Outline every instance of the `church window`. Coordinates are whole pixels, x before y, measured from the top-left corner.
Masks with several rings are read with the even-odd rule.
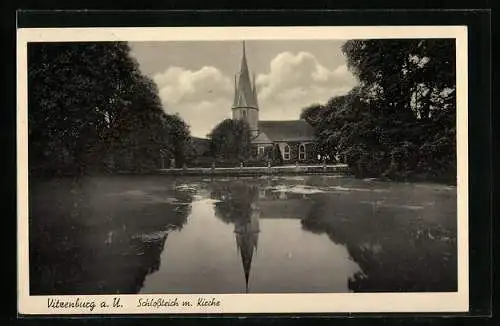
[[[284,147],[283,156],[284,160],[290,160],[290,146],[286,144]]]
[[[299,147],[299,160],[305,160],[306,158],[306,149],[304,144],[300,144]]]
[[[242,113],[243,118],[246,118],[247,116],[247,111],[245,110],[243,110]]]
[[[263,156],[264,154],[264,148],[263,146],[259,146],[258,149],[258,154],[259,156]]]

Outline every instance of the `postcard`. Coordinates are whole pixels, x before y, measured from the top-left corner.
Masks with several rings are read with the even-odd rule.
[[[468,308],[468,238],[467,27],[463,26],[379,26],[339,27],[298,26],[287,27],[38,28],[20,28],[17,35],[18,255],[18,312],[23,315],[328,313],[385,312],[466,312]]]

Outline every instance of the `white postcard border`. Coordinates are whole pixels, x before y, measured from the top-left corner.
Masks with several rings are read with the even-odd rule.
[[[153,28],[40,28],[18,29],[17,38],[17,127],[18,243],[18,314],[110,314],[165,313],[170,314],[209,313],[324,313],[347,312],[467,312],[469,303],[468,228],[468,132],[467,28],[463,26],[382,26],[350,27],[175,27]],[[458,291],[447,293],[390,293],[256,294],[125,295],[59,296],[29,296],[28,210],[28,166],[27,83],[27,42],[127,41],[248,40],[302,40],[315,39],[319,40],[376,39],[390,39],[395,38],[456,38],[457,110],[457,205]],[[138,307],[139,298],[147,298],[184,301],[190,301],[193,306],[149,307]],[[48,299],[76,300],[80,303],[95,302],[95,308],[79,307],[59,309],[48,308]],[[197,306],[197,298],[219,301],[219,306]],[[119,307],[113,307],[114,298],[119,299]]]

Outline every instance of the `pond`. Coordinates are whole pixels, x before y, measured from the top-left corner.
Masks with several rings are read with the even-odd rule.
[[[425,291],[457,291],[456,187],[437,184],[384,182],[367,179],[363,180],[342,176],[314,176],[215,178],[159,176],[132,176],[88,177],[76,182],[70,179],[30,180],[30,290],[32,295],[61,294],[209,293],[406,292]]]

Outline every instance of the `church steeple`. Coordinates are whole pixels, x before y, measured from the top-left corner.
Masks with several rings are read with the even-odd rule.
[[[255,75],[253,75],[253,83],[251,79],[247,61],[245,41],[242,41],[242,55],[240,69],[239,73],[235,77],[235,88],[234,99],[232,108],[233,114],[233,119],[244,119],[248,122],[250,129],[255,136],[258,132],[258,110],[259,112],[255,82]]]
[[[248,66],[246,56],[245,41],[242,42],[243,49],[242,56],[242,60],[240,70],[240,74],[244,74],[247,73],[248,75]]]
[[[243,51],[240,69],[238,76],[238,82],[236,86],[235,99],[233,107],[246,107],[258,110],[257,104],[256,95],[254,91],[254,87],[250,79],[250,74],[247,61],[246,54],[245,42],[243,40]]]

